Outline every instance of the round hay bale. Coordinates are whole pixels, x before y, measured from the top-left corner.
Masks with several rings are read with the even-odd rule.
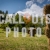
[[[50,24],[46,24],[46,32],[45,30],[46,35],[48,38],[48,42],[49,46],[48,44],[48,50],[50,50]],[[46,4],[48,5],[44,6],[44,10],[43,11],[45,15],[48,14],[50,14],[50,4]],[[46,21],[47,21],[47,20],[46,19]]]
[[[50,37],[50,29],[46,29],[45,32],[46,35],[49,39]]]
[[[46,14],[50,14],[50,4],[46,4],[48,5],[44,6],[43,12],[46,16]],[[45,33],[48,38],[50,38],[50,24],[46,24],[46,29]]]
[[[46,16],[46,14],[50,14],[50,4],[46,4],[48,5],[44,6],[43,12]]]
[[[33,31],[33,36],[35,36],[36,32],[36,28],[34,28]],[[28,29],[28,34],[30,34],[30,29]]]

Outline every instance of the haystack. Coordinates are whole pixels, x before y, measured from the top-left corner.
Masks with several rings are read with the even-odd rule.
[[[49,43],[48,48],[50,50],[50,24],[46,24],[46,32],[45,30],[46,35],[48,38],[48,45]],[[50,14],[50,4],[46,4],[48,5],[44,6],[44,10],[43,10],[45,15],[48,14]],[[46,20],[46,15],[45,18]]]

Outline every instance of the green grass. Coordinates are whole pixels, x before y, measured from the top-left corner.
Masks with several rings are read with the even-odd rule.
[[[26,38],[25,36],[25,38],[21,36],[21,32],[20,34],[19,32],[20,36],[15,38],[13,36],[13,32],[10,33],[8,38],[6,38],[6,33],[2,30],[0,30],[0,50],[48,50],[48,48],[47,37],[44,35],[43,34],[40,38],[36,37],[30,37],[28,34]]]

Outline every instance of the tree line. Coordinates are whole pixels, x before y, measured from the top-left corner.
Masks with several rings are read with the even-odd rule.
[[[35,27],[33,28],[41,27],[42,29],[42,34],[44,34],[44,30],[46,30],[44,28],[46,24],[45,23],[45,19],[43,19],[43,24],[39,23],[35,24],[32,23],[32,20],[31,15],[28,20],[26,17],[20,16],[22,17],[22,21],[26,22],[23,24],[18,24],[20,23],[16,24],[10,24],[9,22],[6,24],[2,23],[4,24],[0,24],[0,29],[1,27],[4,31],[6,28],[6,27],[10,27],[13,32],[13,28],[15,27],[19,27],[19,32],[21,32],[22,27],[26,27],[28,29],[30,27]],[[4,12],[5,11],[0,10],[0,14],[4,14],[4,21],[6,18],[7,13],[8,15],[8,11]],[[19,22],[19,14],[17,13],[15,17],[15,20]],[[40,21],[40,18],[38,18],[38,21]],[[14,14],[14,13],[13,12],[13,14]]]

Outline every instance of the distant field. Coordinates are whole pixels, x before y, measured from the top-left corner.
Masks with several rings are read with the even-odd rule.
[[[43,34],[40,38],[36,37],[30,37],[28,34],[27,37],[23,38],[21,35],[21,32],[19,33],[20,35],[17,39],[17,36],[15,39],[13,36],[13,32],[10,33],[8,38],[6,38],[6,34],[5,31],[4,31],[0,29],[0,50],[48,50],[47,46],[48,48],[47,37],[44,35]]]

